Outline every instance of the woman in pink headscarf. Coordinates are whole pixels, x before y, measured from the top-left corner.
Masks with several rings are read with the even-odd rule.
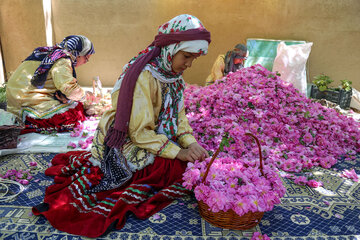
[[[112,109],[104,113],[98,127],[91,152],[72,152],[56,155],[52,161],[53,166],[46,170],[45,174],[55,176],[55,184],[47,188],[44,203],[33,208],[34,214],[43,214],[55,228],[74,234],[90,237],[97,237],[114,228],[120,229],[125,225],[127,211],[142,219],[147,218],[171,203],[175,199],[188,194],[182,186],[182,175],[185,170],[187,162],[193,162],[208,157],[207,151],[196,142],[185,114],[183,96],[185,85],[182,75],[197,57],[206,54],[210,40],[210,34],[196,17],[185,14],[176,17],[159,27],[158,33],[151,45],[142,51],[128,63],[114,87],[112,94]]]

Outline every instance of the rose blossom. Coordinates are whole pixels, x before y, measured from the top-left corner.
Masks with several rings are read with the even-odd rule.
[[[322,183],[317,181],[313,179],[311,180],[310,180],[306,183],[309,187],[316,188],[323,186],[322,185]]]

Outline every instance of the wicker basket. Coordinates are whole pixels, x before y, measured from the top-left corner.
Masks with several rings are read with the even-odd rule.
[[[17,125],[8,125],[0,126],[0,149],[6,149],[17,148],[17,139],[22,129],[24,129],[24,124],[19,119]]]
[[[237,230],[246,230],[254,227],[259,224],[265,212],[249,212],[241,216],[237,214],[231,209],[225,212],[224,211],[214,212],[210,211],[208,205],[202,201],[199,201],[198,204],[200,215],[207,221],[213,225],[221,228]],[[265,176],[263,172],[263,161],[261,151],[261,147],[258,139],[253,135],[249,133],[245,134],[254,138],[257,144],[259,149],[260,165],[260,171],[263,177]],[[204,182],[208,174],[210,167],[220,151],[220,146],[213,156],[207,167],[207,169],[202,180],[202,184]]]

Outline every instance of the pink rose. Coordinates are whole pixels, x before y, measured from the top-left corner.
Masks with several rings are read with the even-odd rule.
[[[91,136],[87,138],[86,141],[88,144],[91,144],[93,140],[94,136]]]
[[[36,167],[37,166],[37,162],[30,162],[30,166],[32,167]]]
[[[312,188],[317,188],[322,186],[322,183],[320,182],[315,181],[317,180],[311,179],[313,180],[309,180],[307,183],[308,186]]]
[[[254,232],[252,237],[251,240],[270,240],[270,239],[266,234],[262,235],[261,234],[260,232]]]
[[[71,142],[67,145],[67,148],[74,149],[77,147],[75,143]]]
[[[24,185],[28,185],[29,183],[29,181],[25,179],[21,179],[23,180],[19,180],[18,182]]]
[[[294,182],[295,184],[304,185],[307,183],[307,178],[304,176],[299,176],[301,177],[297,177]]]
[[[356,182],[358,182],[359,178],[358,178],[357,174],[354,169],[349,170],[351,171],[347,170],[344,170],[341,175],[343,177],[354,180]]]
[[[80,135],[80,131],[73,131],[75,132],[71,132],[70,135],[72,137],[79,137]]]

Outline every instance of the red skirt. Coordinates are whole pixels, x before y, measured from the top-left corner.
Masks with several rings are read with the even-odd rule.
[[[54,131],[59,132],[63,132],[72,131],[78,124],[86,119],[85,113],[83,105],[80,101],[75,108],[71,108],[66,111],[67,112],[56,114],[50,118],[44,119],[32,118],[26,115],[25,125],[25,129],[20,132],[23,134],[34,132],[40,132],[45,131],[52,132]]]
[[[84,191],[99,183],[102,176],[100,168],[92,165],[88,160],[91,156],[91,152],[70,152],[56,155],[52,161],[52,166],[45,171],[46,175],[55,177],[54,180],[55,183],[47,188],[45,194],[44,203],[32,208],[34,215],[44,215],[53,227],[59,230],[73,234],[94,238],[102,235],[113,229],[120,229],[125,225],[127,213],[132,212],[137,218],[145,219],[151,216],[171,203],[174,199],[186,196],[190,192],[181,186],[182,180],[182,175],[186,167],[186,163],[177,159],[173,160],[156,157],[154,163],[134,173],[133,177],[122,187],[115,189],[96,193],[86,194]]]

